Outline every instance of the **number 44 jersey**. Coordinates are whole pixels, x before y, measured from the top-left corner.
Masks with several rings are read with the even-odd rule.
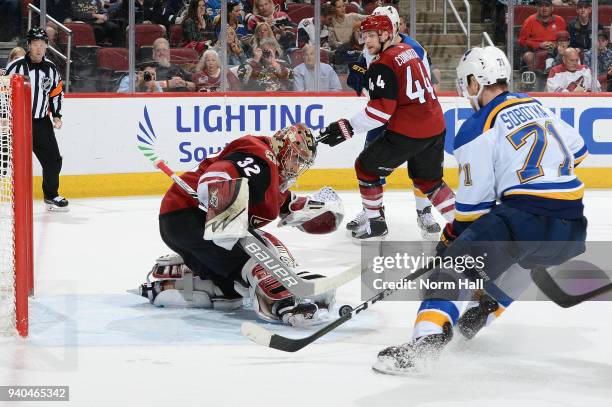
[[[349,121],[356,133],[363,133],[388,123],[387,129],[395,133],[414,138],[428,138],[441,134],[445,128],[443,112],[436,96],[427,70],[418,54],[410,45],[402,43],[387,48],[371,63],[365,76],[366,86],[370,99],[364,111],[360,112]]]
[[[499,95],[463,123],[454,141],[454,155],[457,160],[460,172],[459,187],[456,199],[455,226],[459,223],[459,229],[491,210],[498,200],[508,205],[527,212],[557,218],[574,219],[582,217],[583,209],[582,201],[584,186],[574,173],[574,169],[588,154],[582,138],[575,129],[557,117],[537,100],[523,94],[505,92]]]

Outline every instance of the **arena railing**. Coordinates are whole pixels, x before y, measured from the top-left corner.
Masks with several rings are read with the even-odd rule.
[[[450,7],[455,17],[463,32],[467,38],[467,49],[471,49],[471,6],[468,0],[463,0],[464,5],[466,9],[466,22],[464,23],[459,13],[451,0],[444,0],[443,7],[443,33],[447,35],[447,17],[448,11],[447,7]]]

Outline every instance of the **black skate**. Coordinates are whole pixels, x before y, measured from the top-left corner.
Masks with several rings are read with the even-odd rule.
[[[488,317],[488,315],[498,310],[499,306],[498,302],[488,295],[483,293],[478,298],[479,303],[475,306],[467,309],[457,321],[457,327],[460,333],[467,339],[472,339],[486,324]]]
[[[355,218],[346,224],[346,229],[349,231],[353,231],[357,229],[362,225],[368,220],[365,210],[362,210]]]
[[[419,227],[421,234],[422,238],[426,240],[437,241],[441,232],[441,228],[431,213],[431,206],[426,206],[422,211],[417,209],[417,223]]]
[[[387,225],[384,216],[384,212],[381,208],[380,214],[382,215],[375,218],[370,218],[368,219],[356,229],[351,232],[351,237],[357,241],[379,240],[384,238],[388,233]]]
[[[53,212],[69,212],[69,201],[65,199],[65,198],[61,196],[57,196],[57,197],[50,199],[45,198],[44,201],[47,210]]]
[[[376,362],[372,367],[376,372],[393,375],[408,375],[414,373],[418,373],[420,368],[427,362],[437,360],[446,344],[449,343],[453,335],[451,324],[447,322],[444,326],[442,333],[423,336],[403,345],[389,347],[383,350],[378,354]]]

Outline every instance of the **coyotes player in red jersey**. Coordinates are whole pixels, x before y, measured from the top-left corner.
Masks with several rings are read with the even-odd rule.
[[[160,235],[167,246],[179,255],[158,259],[150,274],[157,280],[142,284],[138,293],[151,301],[154,305],[225,309],[242,305],[242,297],[249,297],[258,316],[268,321],[279,321],[292,325],[312,325],[326,320],[327,308],[332,306],[335,293],[331,292],[306,301],[297,299],[242,249],[240,244],[219,245],[213,240],[204,240],[206,215],[208,210],[208,183],[241,178],[248,179],[248,213],[249,225],[267,246],[291,267],[295,266],[293,258],[287,248],[271,234],[255,230],[281,217],[280,225],[294,226],[308,233],[328,233],[335,230],[343,218],[342,202],[331,188],[324,188],[312,197],[300,197],[288,190],[298,176],[313,164],[316,153],[316,143],[310,130],[302,124],[296,124],[280,130],[271,137],[247,135],[232,141],[216,156],[203,160],[194,171],[187,172],[180,177],[193,189],[198,191],[199,203],[175,184],[167,191],[162,201],[159,218]],[[298,272],[303,279],[322,277],[307,272]],[[218,201],[231,199],[219,194]]]
[[[365,109],[349,120],[343,119],[332,123],[321,131],[321,142],[334,146],[358,133],[363,133],[388,123],[387,130],[364,149],[355,162],[355,166],[365,215],[360,224],[350,232],[354,238],[361,240],[385,236],[388,232],[383,209],[383,188],[379,178],[389,176],[392,171],[404,162],[408,162],[408,173],[414,184],[432,203],[448,221],[452,221],[454,209],[454,194],[442,179],[443,171],[445,124],[442,110],[431,84],[430,79],[421,59],[410,45],[402,43],[395,44],[393,40],[393,25],[387,15],[372,15],[363,20],[360,28],[369,54],[377,56],[368,68],[365,78],[370,98]]]

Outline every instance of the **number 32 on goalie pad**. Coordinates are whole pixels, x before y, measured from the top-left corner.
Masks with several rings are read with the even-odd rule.
[[[248,179],[244,178],[208,182],[208,208],[205,225],[204,240],[211,240],[216,244],[230,250],[239,239],[249,235],[248,228],[248,202],[249,198]]]

